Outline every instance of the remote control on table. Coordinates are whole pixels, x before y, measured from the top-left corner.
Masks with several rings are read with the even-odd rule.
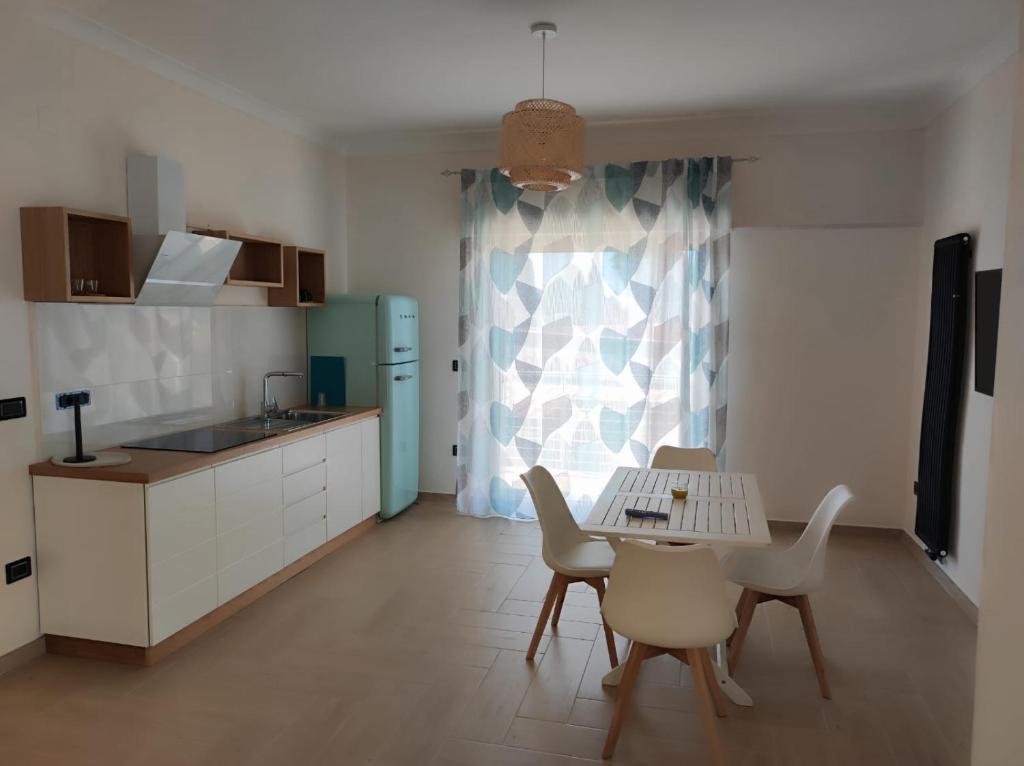
[[[655,511],[635,509],[625,509],[625,515],[630,518],[647,519],[668,520],[670,516],[666,513]]]

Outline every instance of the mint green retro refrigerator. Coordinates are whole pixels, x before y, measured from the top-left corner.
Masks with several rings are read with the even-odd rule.
[[[374,406],[383,408],[380,423],[381,508],[380,515],[384,520],[394,516],[412,504],[417,498],[419,477],[419,369],[418,304],[414,298],[392,295],[330,295],[324,307],[307,311],[307,353],[311,356],[344,357],[344,367],[346,404],[350,406]],[[317,381],[310,375],[310,401],[317,402]]]

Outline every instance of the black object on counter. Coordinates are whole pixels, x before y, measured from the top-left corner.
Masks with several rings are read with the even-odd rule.
[[[84,454],[81,418],[81,407],[90,404],[92,395],[87,391],[76,391],[56,395],[56,407],[61,410],[74,407],[75,445],[75,455],[64,458],[62,462],[71,464],[92,462],[96,460],[96,456]]]

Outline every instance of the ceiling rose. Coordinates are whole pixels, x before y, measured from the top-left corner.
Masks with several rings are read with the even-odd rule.
[[[529,99],[517,103],[514,110],[504,115],[501,128],[501,153],[499,170],[518,188],[546,192],[561,191],[581,176],[583,169],[583,151],[584,121],[568,103],[545,98],[546,40],[558,34],[556,25],[547,21],[531,24],[531,33],[542,40],[542,79],[541,98]]]

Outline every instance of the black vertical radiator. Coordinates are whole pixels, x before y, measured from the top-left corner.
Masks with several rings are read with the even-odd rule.
[[[933,560],[947,555],[956,493],[956,462],[964,372],[972,249],[972,239],[967,233],[957,235],[936,241],[934,248],[929,343],[919,451],[915,532],[927,548],[928,554]]]

